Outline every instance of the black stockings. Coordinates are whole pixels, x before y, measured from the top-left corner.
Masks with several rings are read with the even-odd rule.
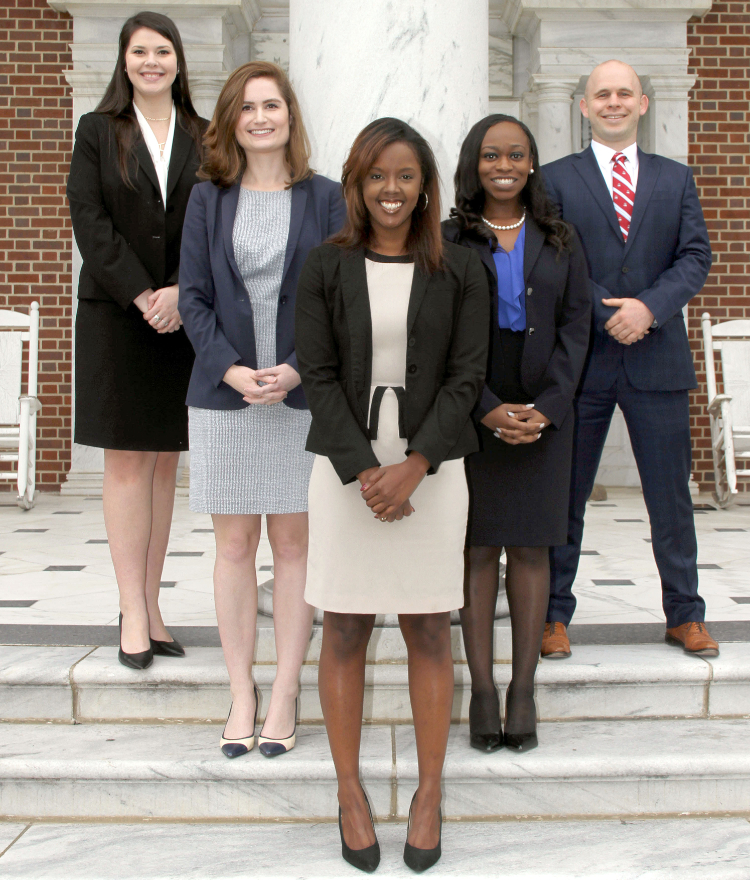
[[[549,596],[549,560],[547,547],[507,547],[506,589],[510,611],[512,631],[512,681],[508,689],[506,705],[506,732],[519,734],[535,730],[534,677],[539,656]],[[467,551],[466,606],[460,611],[466,653],[472,682],[472,699],[470,707],[471,730],[478,733],[490,733],[499,729],[499,703],[493,680],[493,651],[494,617],[498,587],[500,547],[472,547]]]

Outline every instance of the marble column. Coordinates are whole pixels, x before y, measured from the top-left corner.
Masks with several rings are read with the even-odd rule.
[[[649,147],[651,151],[686,164],[688,159],[688,108],[689,92],[695,84],[696,76],[683,74],[661,75],[653,74],[642,78],[644,92],[649,97],[650,105]]]
[[[320,173],[339,180],[342,164],[357,133],[369,122],[381,116],[397,116],[413,126],[432,144],[441,170],[444,216],[453,203],[452,180],[460,145],[470,126],[488,112],[488,0],[436,3],[432,0],[413,0],[397,3],[389,0],[289,0],[290,75],[299,96],[313,147],[313,165]]]
[[[536,97],[536,138],[541,162],[546,163],[570,154],[573,148],[571,115],[572,97],[579,84],[579,77],[570,80],[549,76],[537,75],[531,77],[533,93]]]

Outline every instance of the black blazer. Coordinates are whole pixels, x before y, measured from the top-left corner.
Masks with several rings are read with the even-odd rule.
[[[586,261],[578,238],[574,235],[570,250],[558,255],[557,249],[546,241],[543,233],[527,214],[524,257],[524,275],[526,286],[526,329],[521,368],[521,383],[528,395],[533,398],[537,408],[558,429],[569,412],[581,375],[587,351],[591,310]],[[446,239],[477,251],[484,266],[492,303],[489,330],[490,340],[494,337],[497,326],[498,304],[498,279],[490,242],[460,230],[454,219],[443,222],[443,234]],[[493,390],[501,384],[500,377],[489,375],[474,416],[479,420],[503,402]]]
[[[409,450],[424,454],[434,474],[444,460],[461,458],[478,449],[478,441],[470,417],[482,387],[487,355],[487,319],[489,299],[480,260],[468,250],[445,244],[445,269],[428,277],[415,267],[407,315],[408,351],[405,378],[405,427]],[[343,483],[352,482],[360,471],[380,465],[372,449],[367,417],[371,389],[372,333],[364,250],[347,251],[332,244],[312,249],[301,276],[297,294],[296,333],[299,368],[313,417],[306,450],[328,457]]]
[[[639,168],[631,226],[627,242],[623,241],[612,200],[592,148],[545,165],[542,169],[551,199],[559,206],[562,218],[576,226],[587,258],[591,284],[594,318],[590,359],[584,372],[583,389],[591,392],[611,389],[622,365],[631,384],[640,390],[667,391],[694,388],[697,382],[681,308],[701,290],[711,266],[711,248],[692,173],[689,167],[672,160],[638,150]],[[646,303],[659,325],[635,345],[624,346],[604,331],[604,324],[615,310],[601,305],[602,298],[635,297]]]
[[[187,396],[187,405],[213,409],[240,409],[248,406],[241,394],[222,381],[230,366],[237,364],[255,369],[257,365],[252,309],[248,293],[235,260],[232,237],[240,190],[239,183],[223,190],[207,180],[194,188],[186,214],[183,236],[183,255],[180,268],[180,313],[196,356]],[[340,185],[319,174],[292,186],[291,214],[282,281],[279,295],[276,329],[276,361],[298,368],[295,350],[294,315],[298,279],[309,251],[339,230],[346,215]],[[293,408],[308,408],[301,384],[289,393],[283,403]]]
[[[134,188],[127,187],[121,178],[114,130],[109,115],[93,112],[81,117],[76,133],[67,190],[74,233],[83,260],[78,289],[79,299],[114,301],[125,309],[145,290],[177,284],[183,221],[191,190],[196,182],[200,158],[194,142],[178,121],[175,126],[168,176],[166,211],[152,159],[139,128],[134,145],[129,175]]]

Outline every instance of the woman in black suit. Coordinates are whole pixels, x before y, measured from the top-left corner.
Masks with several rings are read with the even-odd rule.
[[[463,457],[478,447],[470,415],[481,389],[486,360],[488,292],[478,255],[441,241],[438,173],[430,146],[414,129],[397,119],[385,118],[371,123],[357,137],[345,164],[343,179],[348,219],[341,233],[309,255],[297,292],[296,330],[298,363],[313,419],[306,448],[316,454],[309,489],[310,546],[305,600],[325,611],[318,687],[338,781],[343,858],[362,870],[375,870],[380,853],[359,776],[359,753],[367,645],[378,613],[397,613],[409,656],[409,680],[419,768],[419,784],[413,799],[403,859],[416,870],[424,870],[440,858],[441,779],[454,696],[449,613],[463,602],[463,561],[468,499]]]
[[[158,606],[159,588],[171,523],[179,452],[188,448],[185,399],[193,357],[177,308],[180,245],[184,215],[200,162],[202,132],[206,124],[192,108],[182,42],[174,23],[164,15],[145,11],[129,18],[121,30],[117,63],[111,81],[96,111],[83,116],[78,124],[67,190],[74,232],[83,261],[79,282],[76,330],[75,442],[104,449],[103,513],[120,594],[120,663],[138,669],[149,666],[155,653],[181,657],[185,651],[167,632]]]
[[[476,413],[481,450],[466,459],[471,501],[467,539],[467,593],[461,620],[472,685],[470,708],[470,740],[472,747],[491,752],[503,745],[521,751],[537,746],[534,682],[549,594],[548,547],[566,542],[573,429],[573,400],[587,352],[590,312],[587,265],[574,229],[558,219],[544,189],[535,141],[527,127],[512,117],[492,114],[474,125],[463,143],[455,176],[456,206],[443,226],[444,238],[480,253],[492,296],[489,359],[484,389]],[[506,695],[505,738],[500,721],[500,704],[493,677],[493,636],[500,556],[504,545],[507,555],[506,585],[512,624],[512,679]]]

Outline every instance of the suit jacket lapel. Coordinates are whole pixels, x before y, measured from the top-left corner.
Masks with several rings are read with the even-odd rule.
[[[153,160],[143,137],[139,129],[134,147],[134,151],[137,158],[139,168],[143,170],[144,173],[153,185],[157,193],[161,196],[161,191]]]
[[[307,198],[307,192],[306,181],[297,184],[292,187],[292,198],[290,224],[288,236],[282,280],[281,284],[283,284],[295,253],[296,248],[302,228]]]
[[[191,150],[193,144],[193,140],[189,133],[183,129],[178,116],[178,118],[175,122],[174,134],[167,179],[167,186],[166,190],[167,198],[171,194],[180,176]]]
[[[407,313],[407,334],[411,334],[416,318],[428,287],[429,277],[425,274],[415,265]]]
[[[240,185],[236,184],[229,189],[222,191],[221,198],[221,212],[222,230],[225,250],[228,261],[231,268],[242,283],[242,277],[235,259],[232,237],[240,191]]]
[[[577,161],[572,164],[581,177],[605,215],[616,235],[622,240],[622,235],[617,218],[613,201],[603,177],[597,161],[592,149],[588,148],[574,157]]]
[[[369,385],[368,370],[371,355],[372,329],[367,282],[364,250],[360,248],[355,251],[342,250],[340,262],[340,274],[342,295],[350,337],[352,362],[352,372],[355,386],[365,390],[369,396]]]
[[[659,169],[653,155],[644,153],[638,148],[639,167],[631,223],[625,250],[629,249],[636,235],[652,193],[659,174]]]
[[[473,236],[466,235],[463,239],[463,243],[474,249],[478,252],[483,263],[497,283],[497,268],[495,264],[491,247],[488,241],[483,241]]]
[[[527,282],[534,265],[538,259],[545,241],[544,234],[529,215],[527,214],[525,236],[523,269],[525,282]]]

